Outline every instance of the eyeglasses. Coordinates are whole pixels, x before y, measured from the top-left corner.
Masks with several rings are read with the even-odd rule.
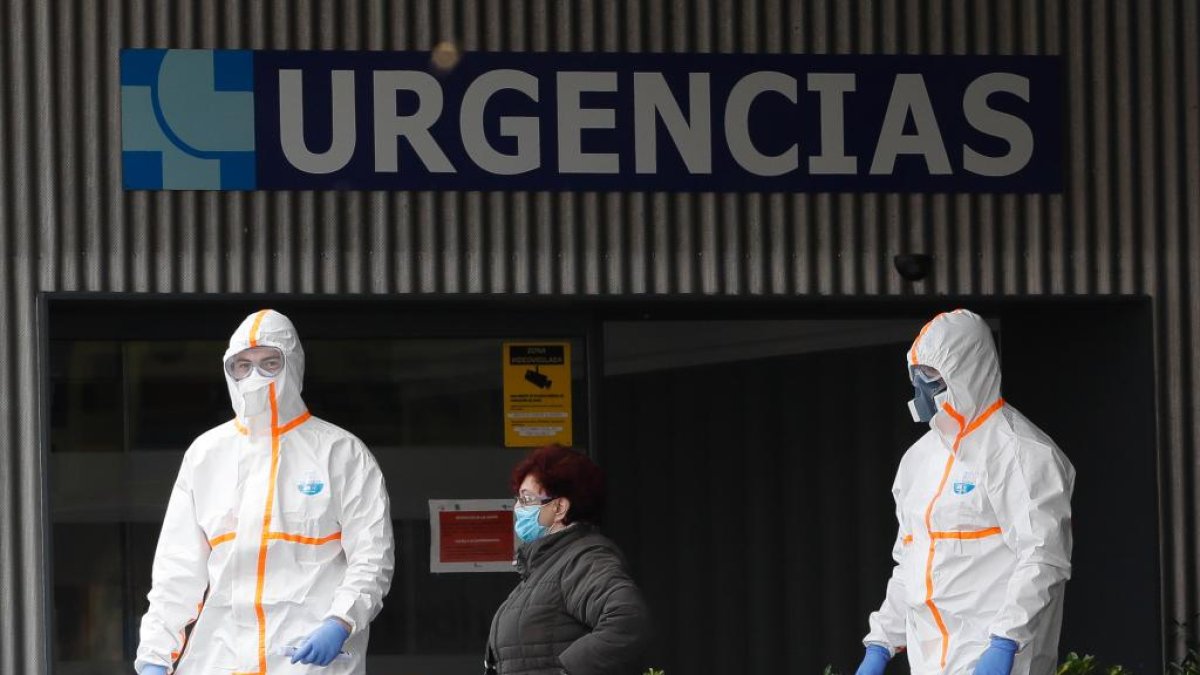
[[[225,362],[225,370],[236,382],[249,377],[256,369],[262,377],[272,378],[276,376],[282,371],[284,364],[284,355],[280,349],[273,347],[252,347],[236,354]]]
[[[527,492],[520,492],[515,498],[516,503],[521,506],[541,506],[557,498],[555,497],[546,497]]]

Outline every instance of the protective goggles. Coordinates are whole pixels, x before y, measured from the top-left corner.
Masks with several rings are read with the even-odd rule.
[[[939,383],[944,380],[940,372],[934,368],[924,365],[916,365],[911,368],[911,376],[914,384],[921,382],[927,384]]]
[[[241,351],[228,359],[225,363],[225,371],[236,381],[244,380],[256,370],[262,377],[271,378],[277,376],[284,368],[284,355],[279,348],[264,346],[258,346]]]

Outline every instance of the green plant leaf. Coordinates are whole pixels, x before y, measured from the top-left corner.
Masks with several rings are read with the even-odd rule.
[[[1066,660],[1060,665],[1057,671],[1057,675],[1090,675],[1098,666],[1093,655],[1080,656],[1077,652],[1070,652],[1067,656]]]

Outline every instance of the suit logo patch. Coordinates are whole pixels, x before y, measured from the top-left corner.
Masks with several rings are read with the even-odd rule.
[[[976,478],[974,474],[970,473],[966,473],[961,476],[953,483],[952,488],[955,495],[965,495],[973,491],[976,486]]]
[[[317,479],[314,473],[310,472],[305,475],[304,479],[297,483],[297,488],[301,493],[310,496],[318,495],[322,490],[325,483]]]

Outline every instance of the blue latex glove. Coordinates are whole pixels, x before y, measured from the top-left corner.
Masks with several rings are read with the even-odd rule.
[[[1018,647],[1016,642],[1009,639],[992,636],[989,647],[984,650],[974,670],[974,675],[1010,675]]]
[[[866,647],[864,658],[856,671],[856,675],[882,675],[891,657],[890,651],[881,645],[871,644]]]
[[[336,658],[344,643],[349,638],[349,632],[341,622],[336,619],[330,618],[314,631],[296,651],[291,659],[291,663],[302,663],[323,666],[327,666]]]
[[[140,675],[167,675],[167,667],[159,665],[145,665],[140,672]]]

